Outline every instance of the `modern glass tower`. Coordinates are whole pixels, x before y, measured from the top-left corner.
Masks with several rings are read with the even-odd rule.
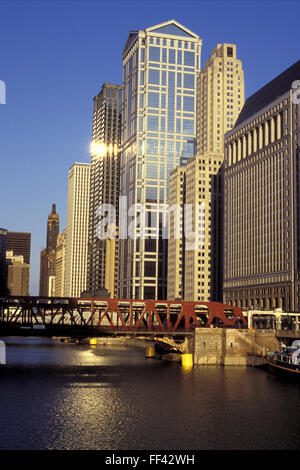
[[[120,182],[121,188],[121,195],[127,198],[120,209],[121,216],[129,215],[127,227],[131,228],[127,234],[120,229],[119,252],[119,297],[124,298],[166,298],[167,264],[167,240],[163,239],[162,232],[166,210],[162,206],[168,203],[168,188],[170,172],[176,167],[184,164],[195,152],[196,122],[196,100],[197,78],[200,68],[202,40],[197,35],[175,21],[171,20],[142,31],[131,31],[123,52],[123,76],[124,96],[122,120],[122,149]],[[124,230],[126,222],[121,224]]]
[[[100,92],[94,99],[93,124],[93,137],[91,148],[90,200],[89,205],[89,231],[87,289],[91,297],[98,297],[103,295],[101,291],[106,288],[112,298],[117,295],[118,259],[117,225],[114,239],[108,240],[99,238],[97,231],[98,225],[104,214],[100,215],[99,211],[100,205],[111,204],[115,208],[117,219],[118,212],[120,177],[121,118],[122,102],[122,85],[104,83]]]

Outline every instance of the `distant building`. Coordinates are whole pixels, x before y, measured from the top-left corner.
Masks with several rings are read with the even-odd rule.
[[[80,297],[81,293],[86,290],[87,280],[87,261],[88,239],[89,205],[90,177],[90,169],[91,165],[87,163],[76,163],[69,169],[68,184],[68,194],[67,215],[66,238],[65,278],[64,281],[64,296],[69,297]]]
[[[55,278],[55,297],[64,297],[64,290],[65,270],[66,248],[66,230],[64,230],[63,233],[58,234],[57,240],[56,251],[56,255]]]
[[[47,224],[46,247],[41,253],[40,260],[40,279],[39,296],[53,296],[55,291],[55,275],[56,253],[56,244],[59,231],[59,216],[56,212],[56,205],[52,203],[52,210],[48,217]]]
[[[224,226],[224,302],[250,309],[255,308],[267,309],[281,308],[287,312],[299,312],[300,306],[300,124],[300,108],[299,99],[294,99],[294,85],[300,78],[300,60],[248,98],[233,129],[225,135],[225,160],[224,189],[225,193]]]
[[[24,259],[24,263],[30,265],[31,240],[31,233],[17,232],[13,232],[7,231],[7,236],[6,251],[13,251],[14,256],[22,255]]]
[[[21,255],[16,255],[11,251],[6,251],[7,269],[7,286],[9,291],[9,295],[20,296],[29,296],[29,285],[30,267],[28,263],[24,263],[24,257]]]
[[[7,285],[7,270],[6,257],[7,235],[7,230],[0,228],[0,295],[4,295],[8,294]]]
[[[39,295],[42,296],[48,296],[48,256],[46,248],[41,251],[40,256],[40,268],[39,289]]]

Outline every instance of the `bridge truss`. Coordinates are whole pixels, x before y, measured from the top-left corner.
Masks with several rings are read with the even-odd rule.
[[[98,299],[78,298],[51,298],[29,297],[2,297],[0,301],[0,335],[19,333],[23,335],[34,333],[40,335],[91,336],[97,336],[132,333],[138,334],[153,333],[165,335],[183,334],[193,331],[195,327],[208,327],[212,326],[238,328],[247,327],[247,321],[240,308],[215,302],[202,302],[151,300]]]

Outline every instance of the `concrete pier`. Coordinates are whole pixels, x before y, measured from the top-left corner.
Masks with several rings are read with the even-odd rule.
[[[274,330],[256,330],[240,329],[242,330],[223,328],[196,328],[194,340],[194,365],[249,365],[249,354],[264,356],[268,350],[278,350],[281,346],[276,338]]]

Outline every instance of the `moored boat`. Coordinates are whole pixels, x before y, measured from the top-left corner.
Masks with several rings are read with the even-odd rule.
[[[297,340],[293,342],[292,346],[288,346],[282,347],[281,351],[268,352],[267,357],[267,362],[270,370],[276,372],[283,374],[290,377],[296,377],[300,379],[300,341]]]

